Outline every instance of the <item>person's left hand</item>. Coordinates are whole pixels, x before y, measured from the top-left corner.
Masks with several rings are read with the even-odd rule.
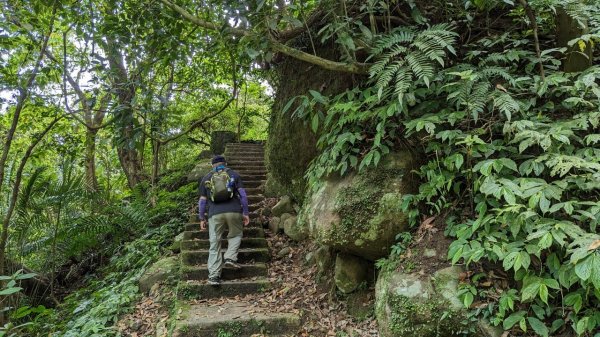
[[[248,226],[250,222],[250,219],[248,215],[243,215],[243,222],[244,226]]]

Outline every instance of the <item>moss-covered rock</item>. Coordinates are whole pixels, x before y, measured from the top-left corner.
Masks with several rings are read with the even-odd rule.
[[[160,259],[147,269],[138,281],[139,285],[140,291],[145,293],[149,291],[155,284],[166,281],[170,277],[176,275],[180,265],[178,256],[173,256]]]
[[[368,264],[367,261],[354,255],[343,253],[339,253],[336,258],[334,280],[337,287],[343,293],[348,294],[353,292],[358,289],[361,285],[366,283],[367,279]]]
[[[270,218],[268,226],[272,233],[275,234],[279,233],[281,228],[281,218],[277,217],[273,217],[271,218]]]
[[[296,216],[292,216],[287,218],[283,224],[284,233],[294,241],[302,241],[308,239],[308,232],[306,228],[300,223],[298,223]]]
[[[373,299],[373,292],[368,289],[362,289],[354,292],[350,294],[346,297],[347,311],[349,315],[355,318],[360,321],[364,320],[373,315],[374,306]]]
[[[362,78],[353,74],[333,72],[293,58],[286,58],[275,67],[278,80],[277,89],[272,110],[268,133],[268,139],[265,150],[268,169],[271,174],[268,179],[275,181],[267,183],[267,186],[282,186],[285,190],[283,194],[291,195],[295,201],[303,201],[306,190],[305,172],[313,158],[318,154],[316,143],[318,137],[310,129],[305,121],[291,116],[298,104],[294,103],[285,113],[283,109],[289,101],[299,95],[306,95],[311,89],[326,95],[334,95],[344,91]],[[332,42],[322,44],[318,41],[314,41],[313,47],[316,55],[329,59],[340,59]],[[310,38],[306,33],[297,38],[303,46]]]
[[[375,299],[376,297],[375,312],[381,337],[436,337],[469,336],[471,327],[462,324],[465,314],[458,300],[458,281],[462,270],[457,267],[451,267],[436,272],[434,278],[419,273],[407,274],[394,271],[381,271],[376,286]]]
[[[198,181],[200,180],[207,174],[212,170],[212,166],[210,162],[210,159],[201,159],[193,169],[193,170],[188,173],[187,177],[187,181],[190,182]]]
[[[182,232],[175,237],[172,244],[171,245],[171,251],[173,251],[175,253],[179,253],[181,250],[181,244],[183,240],[184,236],[184,233]]]
[[[322,275],[333,266],[334,260],[334,254],[332,249],[328,246],[321,246],[315,250],[314,255],[315,263],[317,267],[319,274]]]
[[[288,196],[283,196],[271,210],[273,215],[276,216],[280,216],[285,213],[290,213],[294,212],[293,204],[291,198]]]
[[[320,243],[331,246],[338,250],[352,253],[370,260],[374,260],[387,256],[397,234],[406,231],[408,226],[408,217],[401,211],[402,198],[405,193],[413,192],[414,185],[408,173],[415,163],[409,151],[401,151],[389,155],[383,158],[379,168],[360,173],[352,173],[344,177],[332,177],[323,182],[321,187],[308,198],[300,215],[301,222],[306,223],[311,235]]]

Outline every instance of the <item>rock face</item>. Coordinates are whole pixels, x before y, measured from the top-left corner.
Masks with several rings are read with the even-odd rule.
[[[358,289],[367,279],[368,264],[364,259],[350,254],[340,253],[336,256],[335,267],[335,274],[334,278],[337,288],[342,292],[348,294]]]
[[[288,196],[283,196],[279,201],[272,209],[272,214],[275,216],[280,216],[285,213],[290,213],[294,212],[293,204],[291,198]]]
[[[191,172],[189,172],[187,176],[187,181],[190,182],[198,181],[200,180],[207,174],[212,170],[212,166],[210,162],[210,158],[206,159],[201,159]]]
[[[305,194],[306,187],[305,172],[309,164],[318,153],[316,143],[318,138],[304,120],[292,117],[294,111],[299,104],[300,100],[296,100],[287,111],[283,110],[289,101],[299,95],[308,94],[309,90],[315,90],[325,95],[334,95],[342,92],[353,85],[358,78],[353,74],[330,71],[290,57],[285,57],[282,61],[277,63],[274,69],[281,80],[277,87],[269,125],[268,140],[265,150],[269,173],[269,180],[275,180],[276,183],[267,183],[267,186],[282,186],[285,190],[285,194],[291,195],[297,200],[302,200]],[[331,43],[321,43],[315,39],[314,46],[316,55],[329,59],[338,59],[339,55]]]
[[[301,213],[301,222],[306,224],[310,231],[310,235],[320,243],[331,246],[337,250],[344,251],[372,260],[387,256],[397,234],[408,229],[408,219],[401,209],[403,195],[415,189],[408,173],[412,167],[414,160],[408,150],[391,154],[383,158],[378,168],[357,174],[352,173],[342,178],[331,178],[323,182],[321,188],[311,195],[305,204]]]
[[[292,239],[296,241],[302,241],[308,239],[308,231],[303,225],[298,223],[296,216],[292,216],[287,218],[283,224],[284,233]]]
[[[151,289],[153,285],[166,280],[177,272],[179,267],[179,259],[176,255],[171,257],[167,257],[159,260],[146,270],[144,274],[140,277],[139,282],[139,287],[141,292],[147,293]]]
[[[323,274],[333,266],[334,260],[333,250],[327,246],[320,246],[314,253],[315,263],[319,272],[319,274]]]
[[[417,273],[410,274],[382,271],[379,276],[376,286],[376,296],[375,312],[381,337],[416,337],[463,336],[468,327],[459,324],[465,317],[462,309],[462,305],[458,297],[458,283],[463,269],[455,266],[439,270],[431,277]]]

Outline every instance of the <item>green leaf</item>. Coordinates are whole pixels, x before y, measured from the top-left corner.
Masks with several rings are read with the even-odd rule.
[[[592,273],[592,268],[593,260],[594,260],[592,256],[588,256],[583,260],[579,262],[575,265],[575,272],[578,277],[584,281],[589,279]]]
[[[525,311],[520,311],[510,315],[510,316],[503,321],[503,326],[504,330],[510,330],[515,324],[523,319],[526,313]]]
[[[314,133],[316,133],[318,131],[319,123],[319,118],[318,114],[315,114],[312,118],[311,124],[311,128]]]
[[[463,303],[465,307],[465,308],[469,308],[473,302],[474,301],[474,297],[472,293],[470,292],[466,292],[463,299]]]
[[[548,329],[544,323],[538,319],[534,317],[528,317],[527,320],[532,329],[539,335],[543,337],[548,337],[549,333]]]
[[[0,291],[0,295],[2,296],[9,295],[16,293],[22,290],[22,288],[20,287],[11,287],[4,289]]]
[[[548,295],[549,295],[547,286],[545,284],[541,284],[539,287],[539,294],[541,299],[544,303],[548,305]]]

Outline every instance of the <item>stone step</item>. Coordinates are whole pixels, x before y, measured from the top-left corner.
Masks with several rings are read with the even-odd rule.
[[[243,184],[245,188],[258,188],[262,185],[264,184],[265,180],[263,179],[246,179],[243,177],[242,176],[243,182]]]
[[[265,144],[261,143],[249,143],[239,142],[237,143],[230,143],[226,144],[226,147],[258,147],[263,148]]]
[[[242,248],[238,250],[238,263],[261,262],[265,262],[269,261],[270,257],[269,253],[268,248]],[[182,263],[188,266],[206,264],[209,254],[208,249],[199,249],[201,250],[187,251],[182,251],[180,255]],[[223,254],[226,249],[222,249]]]
[[[264,196],[260,195],[248,195],[247,197],[249,205],[250,204],[254,204],[258,203],[263,200],[264,200]]]
[[[179,283],[178,296],[183,299],[207,299],[221,297],[243,296],[249,294],[265,292],[270,288],[271,284],[265,277],[258,277],[257,278],[232,280],[225,280],[219,286],[209,285],[205,280],[201,281],[183,281]]]
[[[249,176],[265,176],[267,172],[266,170],[257,170],[243,169],[241,170],[236,170],[237,173],[243,178]]]
[[[262,263],[257,263],[253,264],[249,264],[241,265],[241,269],[235,269],[227,266],[223,267],[221,277],[224,280],[231,280],[249,278],[262,276],[266,277],[268,274],[266,264]],[[182,279],[187,280],[195,280],[200,281],[207,280],[208,276],[207,264],[193,267],[187,266],[182,267]]]
[[[185,240],[181,242],[181,250],[186,251],[202,249],[208,249],[210,245],[210,241],[207,239],[199,239],[195,240]],[[265,238],[249,238],[243,237],[242,239],[241,248],[262,248],[269,247]],[[226,248],[228,245],[228,239],[221,239],[222,247]]]
[[[207,230],[200,231],[198,225],[191,223],[186,225],[186,231],[184,231],[183,240],[206,239],[210,238]],[[245,227],[243,231],[244,237],[251,238],[264,238],[264,229],[257,227]],[[189,225],[191,230],[187,230]],[[225,235],[227,235],[227,231],[225,231]]]
[[[263,193],[263,189],[261,188],[246,188],[245,187],[246,193],[248,196],[257,195],[262,195]]]
[[[234,162],[244,160],[260,160],[264,161],[264,153],[260,152],[237,152],[233,153],[229,152],[228,154],[227,151],[224,155],[227,161],[227,162],[232,161]]]
[[[244,181],[244,186],[246,186],[251,187],[245,183],[245,181],[262,181],[266,180],[266,174],[259,174],[255,173],[251,174],[247,174],[241,173],[240,175],[242,179],[242,181]],[[255,187],[259,187],[257,186],[252,186]]]
[[[248,337],[253,335],[268,336],[295,336],[300,328],[301,321],[299,315],[261,310],[251,303],[236,302],[215,305],[197,304],[187,307],[181,312],[181,319],[177,321],[173,336],[180,337],[212,337],[233,336]]]
[[[233,170],[241,174],[242,173],[250,174],[255,172],[260,174],[264,174],[268,172],[266,168],[264,166],[262,167],[254,167],[240,166],[239,168],[235,168],[231,167]]]
[[[238,166],[262,166],[266,165],[263,159],[255,159],[239,158],[237,159],[227,160],[227,164],[229,167]]]
[[[242,171],[257,171],[261,172],[263,171],[267,171],[266,166],[263,164],[243,165],[245,164],[237,164],[235,165],[229,165],[227,166],[237,172]]]

